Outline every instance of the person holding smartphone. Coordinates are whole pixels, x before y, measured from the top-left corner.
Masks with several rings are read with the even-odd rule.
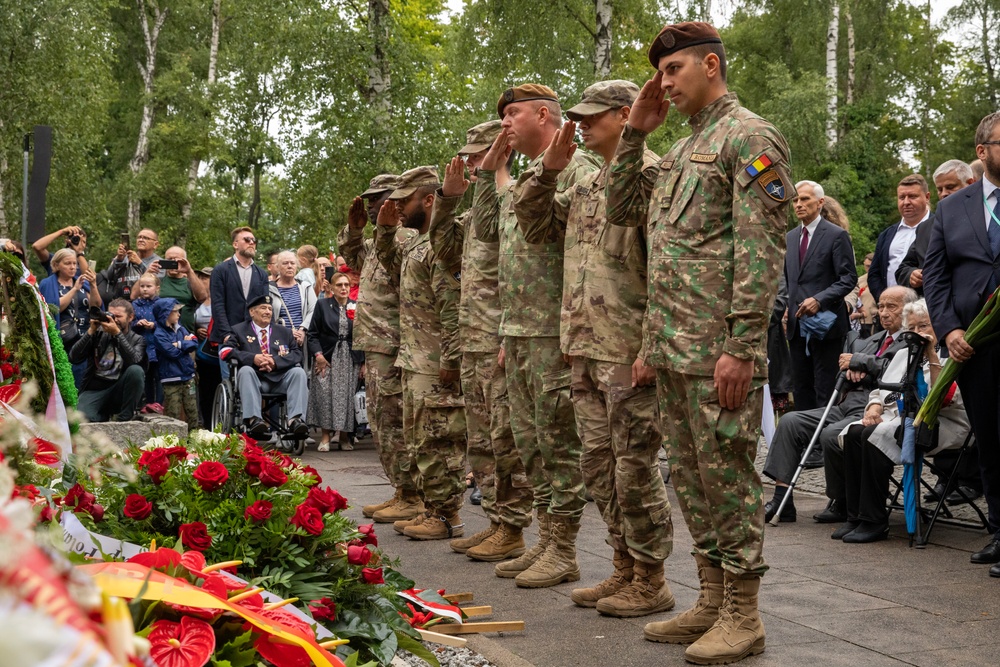
[[[39,283],[39,289],[47,304],[58,304],[58,314],[55,318],[65,350],[71,349],[89,325],[90,317],[89,310],[91,306],[102,307],[102,300],[97,285],[97,280],[92,269],[88,268],[82,273],[80,272],[75,249],[63,248],[52,255],[51,262],[53,273]],[[73,370],[75,382],[78,388],[82,383],[85,369],[82,364],[75,364]]]
[[[166,272],[161,279],[160,294],[161,298],[175,298],[182,306],[180,324],[190,332],[195,332],[195,309],[208,298],[208,282],[200,277],[191,266],[187,259],[186,250],[177,246],[172,246],[164,252],[165,259],[160,262],[160,267]]]

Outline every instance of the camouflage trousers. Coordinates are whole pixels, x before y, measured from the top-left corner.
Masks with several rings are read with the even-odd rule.
[[[695,376],[657,369],[657,390],[661,424],[671,471],[671,479],[694,544],[694,553],[702,555],[735,575],[762,575],[767,569],[762,556],[764,516],[761,481],[754,464],[763,404],[763,387],[752,388],[743,407],[732,412],[721,407],[712,377]]]
[[[418,491],[429,513],[449,517],[459,511],[463,503],[465,490],[466,448],[466,427],[464,401],[457,387],[443,387],[436,376],[426,375],[403,370],[402,375],[403,399],[403,432],[407,447],[409,468],[414,474]]]
[[[505,367],[510,403],[512,433],[521,459],[534,492],[533,504],[536,510],[578,521],[586,504],[580,461],[582,445],[576,431],[575,419],[570,394],[571,369],[562,357],[558,337],[508,337],[504,338]]]
[[[365,361],[367,414],[374,441],[383,470],[394,488],[411,493],[416,491],[416,483],[411,473],[406,446],[403,435],[403,420],[401,370],[394,366],[396,356],[373,352],[366,352]]]
[[[464,352],[462,358],[462,387],[465,400],[468,443],[468,462],[482,494],[482,508],[490,521],[525,528],[531,523],[532,490],[513,439],[510,420],[510,411],[505,373],[497,364],[497,352]]]
[[[163,384],[164,404],[164,414],[181,421],[181,412],[183,408],[185,420],[188,425],[189,431],[199,428],[197,398],[193,379],[183,382],[169,383]]]
[[[634,558],[647,563],[662,562],[671,554],[673,543],[673,529],[670,504],[660,470],[658,454],[662,445],[655,386],[631,388],[631,366],[577,357],[572,360],[572,394],[577,426],[583,445],[581,468],[585,483],[608,527],[608,543],[617,551],[628,551]]]

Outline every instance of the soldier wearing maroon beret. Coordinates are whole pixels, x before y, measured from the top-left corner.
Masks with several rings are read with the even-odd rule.
[[[742,107],[726,84],[726,54],[718,31],[707,23],[691,22],[665,26],[649,46],[648,59],[657,72],[643,87],[631,111],[610,170],[607,192],[607,217],[613,225],[646,227],[649,232],[648,297],[644,326],[643,357],[635,364],[656,367],[661,425],[678,500],[695,543],[695,554],[701,586],[696,606],[669,621],[647,624],[644,634],[651,641],[690,644],[684,658],[696,664],[727,664],[764,651],[765,634],[756,606],[760,579],[767,568],[762,557],[764,514],[761,483],[754,465],[766,378],[766,331],[783,263],[787,203],[794,192],[788,176],[789,153],[786,141],[770,123]],[[644,139],[663,123],[671,105],[688,118],[693,135],[676,143],[660,161],[653,179],[643,168]]]

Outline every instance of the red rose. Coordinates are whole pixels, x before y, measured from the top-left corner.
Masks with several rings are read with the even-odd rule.
[[[123,511],[124,515],[135,520],[140,521],[148,518],[152,511],[153,507],[146,497],[140,494],[129,494],[126,499]]]
[[[328,488],[321,489],[318,487],[311,487],[308,492],[306,503],[316,508],[324,513],[333,513],[346,508],[348,504],[346,499],[335,490]]]
[[[99,522],[103,520],[103,518],[105,511],[103,506],[95,502],[89,509],[89,513],[95,522]]]
[[[281,453],[272,451],[270,454],[273,461],[279,465],[282,469],[287,469],[295,467],[295,464],[291,457]]]
[[[322,482],[322,478],[318,472],[314,467],[310,466],[302,466],[301,471],[312,477],[315,480],[311,482],[306,481],[305,484],[317,484]]]
[[[214,461],[204,461],[195,470],[192,475],[204,492],[209,493],[218,490],[225,484],[229,477],[229,473],[226,467],[222,463]]]
[[[296,511],[290,522],[291,524],[301,528],[312,535],[318,535],[322,533],[324,525],[320,511],[313,506],[303,503],[297,506]]]
[[[383,584],[384,580],[382,572],[382,568],[366,568],[368,567],[362,569],[362,578],[365,583],[370,584]]]
[[[309,606],[308,608],[314,619],[336,621],[336,606],[335,601],[330,598],[325,597],[321,599],[314,601],[314,604]]]
[[[358,530],[362,535],[363,542],[372,546],[378,546],[378,543],[374,528],[374,524],[368,524],[364,525],[359,525]]]
[[[263,459],[260,464],[260,468],[259,479],[264,486],[271,487],[277,487],[286,483],[288,479],[287,475],[280,466],[268,459]]]
[[[207,531],[207,527],[204,523],[195,521],[191,523],[183,524],[178,528],[178,533],[182,543],[186,548],[204,552],[212,546],[212,538]]]
[[[169,469],[169,458],[165,456],[153,460],[148,466],[146,471],[155,485],[159,485]]]
[[[88,492],[78,482],[67,492],[63,500],[65,506],[74,508],[76,512],[89,512],[90,508],[94,504],[95,498],[94,494]]]
[[[263,500],[258,500],[247,507],[244,513],[245,519],[252,520],[258,522],[262,522],[270,518],[273,504],[269,501]]]
[[[50,522],[56,519],[56,515],[54,510],[50,506],[46,504],[42,509],[39,518],[40,522]]]
[[[347,550],[347,559],[349,564],[356,565],[366,566],[371,559],[373,553],[365,546],[349,546]]]
[[[239,436],[240,439],[244,445],[244,447],[257,446],[257,441],[249,436],[245,433],[240,433]]]

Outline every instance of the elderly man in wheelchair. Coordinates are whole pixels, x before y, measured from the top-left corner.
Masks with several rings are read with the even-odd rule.
[[[231,332],[220,345],[220,358],[226,363],[236,362],[238,370],[234,374],[237,398],[242,408],[243,429],[248,435],[256,439],[267,438],[270,424],[262,417],[262,399],[284,398],[284,413],[288,416],[286,425],[276,424],[277,429],[291,439],[305,439],[309,433],[305,418],[308,402],[307,376],[301,365],[303,356],[291,330],[272,321],[273,309],[271,295],[261,294],[249,300],[248,307],[251,320],[234,326]]]

